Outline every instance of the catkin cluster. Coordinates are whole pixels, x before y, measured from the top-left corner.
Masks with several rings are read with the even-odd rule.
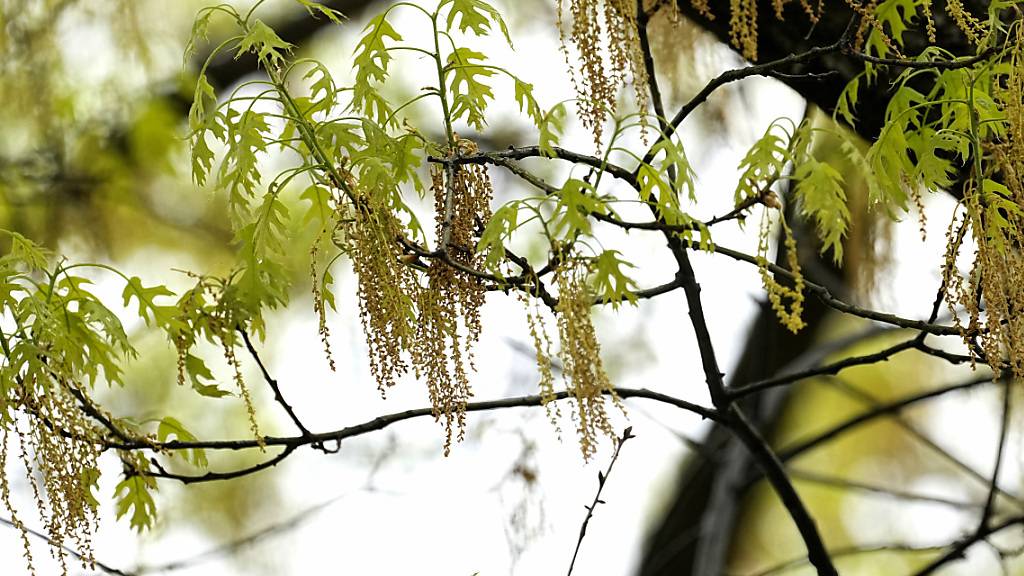
[[[581,69],[578,77],[573,72],[572,79],[579,97],[578,110],[583,124],[594,135],[595,143],[600,147],[604,120],[616,112],[619,89],[626,84],[628,78],[632,78],[636,102],[640,110],[646,111],[648,105],[647,78],[637,27],[637,3],[633,0],[570,0],[569,11],[572,22],[568,38],[579,53]],[[561,46],[567,65],[572,69],[567,42],[564,18],[564,0],[559,0],[557,15]]]
[[[977,185],[978,174],[964,188],[964,221],[955,233],[956,221],[951,225],[943,275],[948,305],[968,345],[981,354],[997,373],[1008,368],[1017,379],[1024,376],[1024,249],[1024,120],[1024,40],[1018,25],[1008,41],[1014,48],[1006,81],[995,93],[1006,115],[1006,134],[999,142],[983,143],[983,150],[989,154],[995,169],[986,176],[988,187]],[[956,259],[964,244],[965,230],[969,225],[976,247],[973,270],[966,279],[956,269]],[[968,321],[965,326],[955,309],[958,304],[967,310]]]
[[[92,537],[97,527],[96,502],[91,490],[99,473],[97,466],[100,436],[86,416],[84,410],[99,410],[77,384],[56,377],[45,379],[45,385],[36,377],[27,377],[17,382],[12,382],[21,405],[31,417],[19,424],[10,414],[10,421],[0,428],[0,470],[6,469],[9,461],[17,458],[22,467],[51,545],[50,551],[61,567],[61,574],[68,574],[67,560],[62,547],[72,548],[81,554],[83,567],[91,567],[94,563]],[[31,572],[35,574],[27,530],[12,502],[8,475],[0,473],[0,501],[9,513],[12,523],[21,533],[25,557]]]
[[[585,459],[589,459],[596,451],[598,437],[601,433],[612,438],[617,436],[610,420],[605,397],[610,396],[613,404],[622,409],[621,403],[605,371],[600,354],[600,347],[592,321],[591,314],[594,297],[587,283],[589,268],[587,260],[569,258],[556,269],[555,280],[559,293],[559,299],[556,308],[558,333],[561,346],[560,358],[563,371],[575,404],[573,416],[576,424],[581,450]]]
[[[401,225],[391,211],[375,201],[372,194],[359,195],[354,217],[346,221],[346,248],[357,277],[360,317],[368,346],[370,367],[382,394],[409,370],[409,366],[404,353],[414,349],[417,336],[415,317],[415,305],[420,286],[414,270],[402,262],[403,253],[396,241],[401,232]]]
[[[447,164],[434,167],[431,173],[436,212],[436,232],[443,257],[432,259],[427,270],[427,288],[419,292],[418,305],[419,315],[413,359],[417,376],[426,379],[435,419],[444,418],[446,430],[445,453],[449,452],[455,430],[459,440],[463,439],[465,424],[465,407],[472,395],[467,373],[473,369],[473,348],[478,341],[482,330],[480,311],[485,299],[485,288],[480,279],[469,271],[483,268],[482,256],[475,250],[478,227],[490,219],[493,190],[486,168],[478,165]],[[459,154],[471,154],[477,150],[471,141],[458,139]]]
[[[792,286],[781,284],[768,269],[767,255],[769,246],[768,239],[771,226],[769,211],[765,209],[759,232],[759,241],[757,255],[758,269],[771,306],[782,324],[794,334],[806,325],[802,319],[804,296],[804,281],[799,262],[795,237],[783,218],[779,217],[784,236],[784,246],[786,253],[786,263],[793,276]],[[789,301],[788,307],[785,300]]]

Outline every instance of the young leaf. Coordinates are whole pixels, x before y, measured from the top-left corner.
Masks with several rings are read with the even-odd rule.
[[[157,305],[154,300],[160,296],[171,296],[175,294],[163,285],[146,288],[139,277],[133,276],[128,281],[122,293],[123,304],[126,308],[134,297],[138,302],[139,316],[145,320],[148,325],[165,326],[170,322],[176,309],[174,306]]]
[[[497,24],[509,45],[513,46],[507,27],[498,10],[481,0],[452,0],[450,9],[447,19],[447,26],[450,31],[456,18],[461,17],[458,26],[460,31],[464,32],[468,29],[478,36],[489,35],[491,22]]]
[[[795,168],[794,177],[797,181],[795,188],[801,214],[808,218],[814,218],[818,235],[822,241],[821,252],[832,249],[834,261],[838,264],[842,262],[843,248],[842,241],[846,234],[850,215],[847,205],[842,175],[829,164],[809,158]]]
[[[487,122],[484,115],[488,100],[493,100],[494,95],[489,85],[479,80],[478,77],[492,77],[496,71],[475,62],[482,62],[485,58],[485,54],[466,48],[458,48],[449,56],[445,71],[450,76],[449,87],[452,97],[451,120],[466,118],[467,123],[478,131],[482,131]]]
[[[382,83],[386,78],[391,57],[384,42],[388,39],[399,42],[403,38],[385,19],[386,14],[382,13],[371,20],[364,30],[365,34],[356,47],[353,64],[355,75],[351,106],[356,112],[363,112],[383,124],[390,115],[390,107],[377,91],[373,84]]]
[[[556,235],[564,235],[565,238],[572,239],[581,233],[588,235],[591,231],[590,215],[598,213],[603,214],[607,213],[607,207],[603,201],[596,196],[596,191],[592,184],[580,179],[570,178],[564,184],[557,194],[558,198],[555,220],[552,233]]]
[[[293,46],[279,37],[274,31],[260,20],[256,19],[246,34],[239,43],[235,59],[248,52],[256,53],[261,62],[266,62],[272,65],[279,66],[284,62],[284,54],[290,52]]]
[[[781,174],[786,163],[790,158],[787,141],[790,137],[789,132],[777,121],[771,124],[764,134],[750,149],[740,163],[739,168],[743,171],[739,180],[734,196],[736,206],[761,192],[761,187],[772,179]],[[776,132],[781,132],[786,136],[785,140]]]
[[[514,77],[514,86],[515,98],[520,107],[520,111],[526,113],[534,122],[537,127],[541,128],[543,121],[543,115],[538,104],[533,95],[533,85],[522,81],[518,78]]]
[[[495,269],[505,256],[505,248],[504,243],[510,238],[512,233],[518,226],[518,202],[510,202],[502,206],[494,212],[481,235],[477,245],[477,251],[486,253],[485,266],[490,269]]]
[[[624,300],[634,305],[638,304],[634,291],[637,287],[636,283],[622,272],[623,267],[633,268],[634,265],[620,258],[620,253],[616,250],[606,250],[594,259],[595,270],[592,280],[595,291],[599,298],[612,304],[613,309],[617,309]]]
[[[564,133],[567,113],[564,102],[555,105],[548,112],[544,114],[538,126],[539,130],[539,148],[542,155],[547,157],[554,158],[556,154],[554,148],[558,144],[560,136]]]
[[[340,25],[346,17],[341,12],[319,3],[312,0],[297,0],[307,11],[311,16],[316,17],[317,13],[322,14],[332,21]]]
[[[156,506],[150,492],[158,489],[154,478],[136,473],[120,482],[115,488],[116,508],[116,516],[119,520],[131,510],[130,526],[139,532],[152,527],[156,517]]]
[[[185,358],[185,369],[191,383],[192,388],[199,394],[206,397],[219,398],[232,394],[216,386],[216,384],[204,384],[203,380],[211,381],[215,380],[213,374],[202,359],[191,354],[187,354]]]
[[[198,439],[191,433],[175,418],[168,416],[162,419],[158,425],[157,436],[158,442],[165,443],[173,439],[185,442],[194,442]],[[208,461],[204,450],[199,448],[185,450],[185,458],[194,465],[201,468],[207,467]]]

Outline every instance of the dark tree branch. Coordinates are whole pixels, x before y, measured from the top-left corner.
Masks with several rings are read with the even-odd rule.
[[[157,472],[138,472],[143,475],[178,481],[185,485],[234,479],[250,475],[275,466],[283,461],[297,449],[299,445],[285,445],[285,449],[275,456],[267,460],[251,466],[228,472],[218,472],[210,471],[200,475],[191,475],[172,473],[168,471],[154,458],[149,461],[156,467]]]
[[[433,416],[433,408],[421,408],[380,416],[366,422],[329,432],[315,433],[308,436],[292,436],[284,437],[266,436],[259,441],[255,439],[235,440],[177,441],[148,443],[138,442],[111,442],[104,444],[111,448],[127,450],[150,449],[159,451],[168,450],[185,450],[198,448],[220,450],[239,450],[275,446],[298,447],[317,443],[340,442],[346,439],[381,430],[395,423],[419,417]],[[645,389],[616,388],[615,393],[621,398],[645,398],[672,405],[709,420],[720,421],[724,418],[718,411],[674,397]],[[469,403],[466,407],[467,412],[485,411],[518,407],[538,407],[543,405],[541,395],[532,395],[497,400]],[[556,401],[571,397],[571,392],[560,391],[555,394]]]

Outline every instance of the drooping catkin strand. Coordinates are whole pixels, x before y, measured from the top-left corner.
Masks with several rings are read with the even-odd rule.
[[[360,205],[354,210],[355,216],[346,221],[346,248],[357,277],[360,318],[368,347],[370,368],[382,394],[408,372],[409,366],[404,354],[414,349],[416,337],[415,306],[420,286],[413,269],[405,265],[401,259],[403,254],[396,241],[400,234],[401,227],[395,216],[383,205],[374,202],[373,195],[365,193],[359,196]]]
[[[91,489],[98,475],[100,435],[85,410],[99,411],[84,388],[64,378],[65,371],[58,358],[51,358],[49,365],[53,375],[27,375],[6,383],[27,418],[20,421],[9,413],[0,416],[5,421],[0,439],[0,469],[6,469],[12,450],[21,465],[46,534],[50,541],[50,552],[60,567],[60,573],[66,575],[69,569],[64,546],[77,551],[83,568],[91,569],[94,563],[92,538],[98,526],[97,511]],[[21,532],[25,557],[30,573],[36,573],[25,527],[12,503],[8,475],[0,475],[0,501],[8,511],[13,525]],[[14,432],[17,448],[12,449],[10,432]]]
[[[995,90],[994,96],[1005,111],[1005,133],[998,142],[980,142],[993,161],[992,171],[978,174],[976,167],[963,190],[964,218],[969,225],[976,248],[972,270],[966,279],[957,268],[956,262],[964,243],[962,239],[954,239],[947,250],[943,271],[948,305],[967,345],[975,351],[974,342],[978,342],[983,356],[997,374],[1008,370],[1018,379],[1024,376],[1024,281],[1024,208],[1024,128],[1024,54],[1020,26],[1015,26],[1006,42],[1014,47],[1004,83]],[[956,312],[956,304],[967,311],[968,323],[965,327]]]
[[[559,299],[556,308],[559,337],[561,347],[560,358],[566,380],[574,402],[573,418],[576,424],[582,455],[587,461],[596,451],[599,434],[613,438],[617,435],[609,418],[606,395],[621,410],[622,406],[606,373],[601,359],[599,342],[592,322],[591,311],[594,298],[587,284],[588,266],[586,261],[579,259],[569,259],[561,264],[556,271],[555,280],[559,293]]]
[[[446,433],[445,454],[449,454],[453,438],[463,440],[465,427],[465,406],[473,395],[469,381],[469,372],[474,369],[474,348],[479,340],[482,329],[480,310],[484,303],[486,291],[480,279],[440,258],[431,259],[427,272],[428,286],[419,292],[417,306],[419,311],[413,359],[413,364],[418,376],[426,380],[435,419],[444,419]],[[431,174],[436,212],[436,234],[447,260],[468,269],[483,269],[483,257],[475,251],[478,226],[490,219],[493,190],[486,167],[477,165],[456,165],[448,167],[435,166]],[[471,154],[477,150],[475,143],[456,137],[460,154]]]
[[[771,306],[782,324],[792,332],[796,333],[805,326],[802,317],[804,297],[804,279],[801,271],[795,238],[792,232],[780,214],[780,222],[783,231],[787,265],[794,278],[792,286],[787,286],[780,283],[768,269],[768,238],[771,228],[771,221],[767,208],[762,216],[757,255],[758,269]]]
[[[553,377],[551,342],[547,332],[547,328],[537,299],[517,291],[516,296],[524,307],[531,340],[534,350],[539,379],[538,386],[542,402],[548,418],[560,436],[559,420],[561,416],[560,408],[555,401],[554,376]]]
[[[605,120],[616,112],[619,90],[632,78],[635,101],[639,110],[646,111],[648,107],[647,77],[637,27],[637,3],[633,0],[569,0],[569,14],[572,21],[568,39],[579,53],[580,71],[576,72],[570,58],[565,27],[564,0],[559,0],[557,13],[561,47],[579,97],[578,108],[582,123],[593,134],[596,145],[600,148]]]

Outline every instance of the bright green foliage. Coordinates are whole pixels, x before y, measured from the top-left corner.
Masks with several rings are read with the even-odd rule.
[[[297,0],[307,11],[311,16],[315,16],[318,14],[325,16],[335,23],[340,25],[345,18],[345,15],[338,11],[313,0]]]
[[[1016,227],[1012,221],[1024,218],[1024,209],[1012,200],[1012,195],[1006,186],[990,179],[985,179],[982,184],[982,204],[984,208],[984,234],[990,246],[1004,255],[1011,246],[1007,239],[1016,237],[1018,233]]]
[[[200,395],[213,398],[220,398],[229,395],[230,393],[219,388],[214,384],[207,384],[202,381],[210,382],[215,381],[214,376],[203,360],[196,356],[186,353],[184,367],[192,387]]]
[[[505,244],[511,237],[513,233],[519,226],[519,202],[511,202],[501,206],[495,211],[478,241],[477,250],[487,254],[486,263],[488,269],[497,269],[499,265],[505,258]]]
[[[750,149],[740,163],[739,168],[742,172],[734,194],[734,200],[737,205],[753,197],[759,196],[766,191],[767,187],[783,174],[786,165],[792,158],[789,148],[793,133],[785,127],[781,121],[775,121],[768,128],[765,133]]]
[[[772,186],[789,182],[799,215],[813,221],[822,246],[840,264],[851,218],[845,177],[815,152],[817,128],[783,119],[774,121],[740,161],[734,213],[707,223],[698,220],[696,178],[678,133],[657,135],[649,150],[631,150],[615,142],[655,125],[647,110],[618,119],[602,158],[583,157],[559,188],[526,171],[519,159],[536,155],[571,163],[574,154],[556,148],[567,130],[568,110],[563,101],[544,112],[529,82],[493,64],[486,53],[460,44],[466,37],[500,33],[512,47],[509,29],[497,9],[481,0],[439,0],[431,11],[399,2],[369,21],[353,53],[353,85],[339,87],[326,65],[309,60],[292,61],[292,47],[263,22],[223,4],[200,11],[184,51],[189,59],[219,13],[238,29],[209,56],[255,54],[266,77],[231,95],[218,95],[201,69],[188,122],[194,183],[225,197],[236,260],[221,275],[188,274],[195,286],[176,295],[163,285],[145,286],[138,276],[124,277],[123,304],[170,340],[177,353],[178,381],[207,399],[238,395],[247,403],[256,444],[261,441],[237,351],[244,350],[242,336],[265,337],[265,312],[286,305],[292,295],[296,254],[305,254],[322,339],[329,354],[326,307],[345,312],[355,307],[334,301],[332,264],[347,255],[359,275],[359,310],[375,351],[372,369],[388,374],[381,391],[403,374],[435,376],[427,383],[437,418],[462,421],[470,389],[465,369],[453,379],[448,366],[472,365],[471,347],[444,344],[468,331],[473,341],[483,327],[478,315],[487,292],[521,290],[556,315],[565,367],[586,443],[610,426],[602,401],[614,388],[604,372],[590,314],[594,303],[635,304],[659,290],[642,290],[628,273],[635,266],[601,236],[594,223],[663,234],[671,247],[699,236],[701,247],[712,248],[710,225],[763,210],[756,256],[769,301],[790,331],[802,328],[803,290],[795,237],[783,218]],[[870,206],[898,217],[928,191],[949,187],[963,177],[977,243],[1001,256],[1020,241],[1021,191],[1003,182],[1010,172],[990,162],[1014,136],[1007,109],[1019,94],[1007,90],[1014,68],[1008,61],[938,70],[904,67],[894,83],[882,133],[865,154],[848,139],[839,146],[869,187]],[[0,334],[0,421],[6,425],[29,410],[22,398],[59,398],[66,405],[92,407],[89,391],[100,380],[121,384],[124,363],[136,354],[119,320],[92,292],[81,266],[120,273],[104,265],[65,265],[19,233],[4,233],[10,249],[0,257],[0,312],[10,320]],[[512,79],[512,96],[522,114],[535,124],[537,149],[521,148],[509,154],[479,150],[457,123],[482,132],[501,77]],[[924,10],[925,0],[878,1],[862,48],[870,55],[895,59]],[[154,525],[156,482],[148,461],[137,451],[121,453],[127,475],[116,488],[117,514],[139,530]],[[115,431],[85,418],[74,422],[98,447],[115,438],[120,446],[134,441],[164,459],[174,453],[155,445],[197,438],[171,416],[157,419],[156,437],[137,438],[128,418],[111,418]],[[413,99],[388,101],[393,59],[408,56],[438,71]],[[541,192],[515,197],[491,212],[492,189],[488,171],[506,169]],[[843,90],[836,116],[853,123],[861,89],[876,89],[878,65],[871,64]],[[426,46],[409,44],[388,19],[393,10],[405,10],[434,35]],[[790,280],[781,280],[768,265],[769,233],[781,225]],[[542,230],[542,264],[517,257],[508,245],[537,229]],[[235,387],[222,386],[204,359],[203,345],[221,350]],[[529,320],[541,371],[551,372],[540,315]],[[651,213],[647,222],[621,222],[611,206],[638,202]],[[414,207],[432,192],[434,235],[429,238]],[[97,470],[89,461],[77,473],[93,507]],[[341,14],[313,0],[297,0],[309,13],[340,22]],[[195,467],[207,467],[205,451],[191,448],[181,455]],[[913,57],[919,62],[951,59],[952,55],[930,48]],[[275,163],[291,162],[270,179],[260,172]],[[424,164],[431,165],[429,186],[423,183]],[[992,2],[992,11],[1020,3]],[[481,206],[466,211],[470,195]],[[448,243],[453,227],[461,240]]]
[[[818,235],[822,242],[822,252],[832,249],[834,261],[838,264],[842,263],[843,247],[842,241],[845,237],[850,217],[844,185],[844,181],[840,172],[830,165],[812,158],[807,158],[796,166],[793,176],[797,181],[795,187],[799,208],[802,215],[815,221]]]
[[[570,243],[580,234],[591,234],[591,214],[608,214],[607,206],[601,199],[597,197],[595,188],[587,181],[574,178],[569,178],[563,185],[558,194],[551,230],[555,236],[566,238]]]
[[[157,490],[157,484],[153,477],[136,473],[118,483],[115,489],[116,507],[116,515],[119,519],[131,512],[129,524],[132,528],[140,532],[151,528],[156,519],[156,505],[151,493]]]
[[[176,439],[183,442],[194,442],[199,440],[182,425],[180,421],[172,417],[168,416],[160,420],[157,431],[157,440],[162,443]],[[198,467],[203,468],[207,468],[208,462],[204,449],[199,448],[184,450],[186,460]]]
[[[473,127],[479,131],[483,130],[486,124],[484,116],[488,100],[493,100],[494,95],[489,85],[480,79],[494,76],[495,70],[479,64],[485,59],[485,54],[466,48],[458,48],[449,55],[445,70],[449,76],[449,89],[453,97],[451,111],[452,120],[464,119]]]
[[[266,62],[278,67],[283,64],[287,53],[291,51],[292,45],[281,39],[273,30],[257,18],[251,25],[238,45],[235,57],[237,58],[245,53],[251,52],[256,54],[261,62]]]
[[[514,78],[514,92],[516,101],[519,103],[520,111],[526,113],[534,122],[538,128],[542,125],[544,117],[538,104],[533,95],[533,85],[522,81],[518,78]]]
[[[591,277],[591,283],[598,298],[611,304],[616,310],[622,302],[626,301],[635,306],[638,302],[634,292],[637,288],[636,283],[623,272],[623,268],[634,268],[634,265],[622,259],[618,250],[606,250],[593,259],[593,273]]]
[[[447,29],[452,29],[455,20],[459,19],[458,29],[462,32],[471,31],[478,36],[489,35],[491,23],[497,24],[508,44],[512,47],[512,41],[506,24],[497,9],[482,0],[450,0],[450,8],[447,18]]]
[[[565,103],[563,102],[557,104],[543,115],[538,125],[539,135],[539,147],[542,155],[552,158],[556,156],[554,148],[558,143],[560,136],[564,133],[567,114]]]
[[[378,86],[386,80],[391,57],[385,44],[386,40],[401,41],[403,37],[386,21],[386,12],[372,19],[364,30],[364,35],[358,44],[354,54],[353,65],[355,76],[351,106],[354,111],[362,112],[382,124],[392,115],[391,108],[377,90]]]
[[[160,305],[156,303],[156,299],[162,296],[174,296],[173,292],[161,285],[154,286],[148,288],[143,285],[141,279],[137,277],[130,277],[122,293],[123,305],[128,307],[133,299],[137,300],[139,316],[149,324],[154,324],[158,326],[165,326],[169,324],[176,310],[175,306]]]

